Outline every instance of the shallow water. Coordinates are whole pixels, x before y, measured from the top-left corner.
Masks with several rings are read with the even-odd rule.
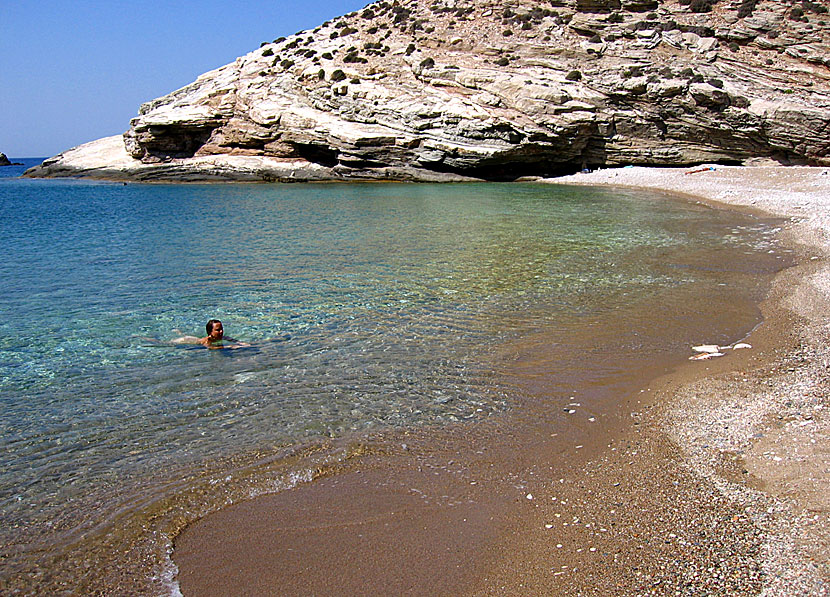
[[[659,196],[603,189],[507,184],[144,185],[0,179],[1,227],[6,249],[0,272],[6,284],[0,307],[0,443],[5,458],[0,480],[3,555],[0,588],[42,589],[61,582],[94,587],[104,561],[126,575],[144,574],[148,587],[171,581],[163,555],[171,533],[198,515],[249,495],[288,487],[323,464],[347,457],[337,438],[355,438],[373,430],[454,424],[511,409],[529,389],[503,384],[504,346],[541,335],[586,350],[594,327],[628,309],[643,319],[642,305],[652,302],[705,314],[709,306],[694,300],[723,295],[725,287],[745,298],[762,293],[764,277],[782,265],[771,222]],[[180,334],[201,335],[205,320],[221,318],[227,334],[253,345],[233,352],[170,344]],[[678,350],[686,339],[673,336],[630,340],[625,349]],[[572,388],[595,380],[574,379],[574,370],[562,369],[561,383]]]

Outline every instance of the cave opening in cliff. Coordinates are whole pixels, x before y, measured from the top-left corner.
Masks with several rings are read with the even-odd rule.
[[[195,126],[191,127],[181,126],[168,126],[154,125],[146,128],[149,138],[138,144],[144,149],[143,159],[166,161],[172,159],[185,159],[194,157],[197,151],[207,143],[213,133],[215,126]]]
[[[313,163],[319,164],[326,167],[332,168],[338,164],[338,152],[336,150],[318,145],[298,143],[292,143],[294,150],[299,157]]]
[[[562,176],[576,173],[582,169],[581,164],[573,162],[554,162],[546,160],[535,160],[533,161],[514,161],[478,163],[468,167],[460,167],[442,163],[433,163],[426,166],[429,170],[444,173],[448,173],[480,179],[492,182],[510,182],[525,177],[549,177]]]

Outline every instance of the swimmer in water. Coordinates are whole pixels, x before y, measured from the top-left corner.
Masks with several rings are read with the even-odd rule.
[[[184,336],[171,341],[175,344],[201,344],[210,349],[232,349],[251,346],[250,344],[233,339],[224,335],[224,330],[221,321],[214,319],[210,319],[206,325],[206,330],[207,336],[203,338],[199,338],[194,336]]]
[[[229,337],[225,337],[222,322],[216,319],[210,319],[206,325],[206,330],[207,336],[198,340],[200,343],[209,348],[219,349],[224,348],[234,348],[251,346],[250,344],[244,343]],[[233,345],[225,345],[221,342],[229,342]]]

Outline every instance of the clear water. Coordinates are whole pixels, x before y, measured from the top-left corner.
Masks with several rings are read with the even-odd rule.
[[[348,436],[382,428],[443,424],[488,415],[511,406],[511,397],[494,373],[492,362],[499,345],[528,333],[568,334],[583,317],[634,306],[645,297],[692,285],[704,293],[724,280],[706,268],[666,267],[667,256],[721,248],[740,253],[765,253],[772,244],[772,228],[763,222],[691,204],[620,191],[515,184],[135,185],[5,178],[0,183],[3,294],[0,305],[0,512],[5,556],[0,581],[10,583],[45,565],[43,551],[83,552],[88,535],[106,543],[113,519],[166,509],[160,503],[200,482],[200,471],[228,471],[253,454],[286,453],[323,438]],[[184,334],[201,336],[208,318],[222,319],[226,334],[253,346],[232,351],[171,344],[170,340]],[[136,542],[149,527],[144,520],[125,541]]]

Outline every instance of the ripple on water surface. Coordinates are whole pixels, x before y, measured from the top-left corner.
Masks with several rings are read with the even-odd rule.
[[[726,254],[764,255],[774,244],[769,224],[697,205],[617,191],[525,185],[123,185],[58,181],[2,180],[0,188],[6,254],[0,269],[7,286],[0,308],[0,432],[5,465],[0,473],[5,562],[0,581],[30,589],[65,580],[92,587],[105,561],[115,561],[126,579],[148,552],[158,577],[135,582],[160,583],[168,534],[203,512],[254,493],[288,487],[322,464],[345,456],[330,440],[378,429],[452,423],[508,409],[515,399],[499,381],[500,346],[525,334],[569,334],[587,320],[689,287],[702,295],[740,276],[743,282],[775,264],[748,258],[720,268]],[[211,316],[223,320],[227,334],[253,344],[250,348],[218,352],[168,343],[179,334],[197,335]]]

